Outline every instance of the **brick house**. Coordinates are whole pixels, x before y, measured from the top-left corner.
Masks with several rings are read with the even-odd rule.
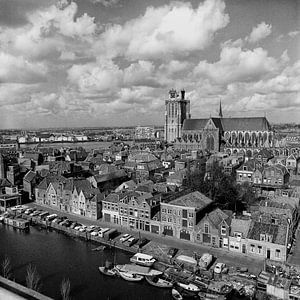
[[[228,214],[218,208],[205,215],[195,227],[195,232],[196,236],[195,241],[198,243],[205,244],[210,246],[219,248],[223,247],[223,239],[228,238],[230,231],[231,218],[230,213]]]
[[[256,167],[256,160],[252,159],[251,160],[245,161],[236,171],[236,181],[237,183],[241,183],[245,182],[252,183],[254,182],[254,174]]]
[[[287,226],[271,224],[264,223],[253,220],[251,223],[250,229],[247,238],[247,254],[251,255],[265,259],[265,258],[282,262],[286,261],[287,255],[287,238],[288,228]]]
[[[213,202],[214,201],[197,191],[189,193],[167,203],[163,202],[161,204],[161,220],[162,232],[167,235],[177,237],[175,238],[194,241],[194,230],[195,226],[199,221]]]

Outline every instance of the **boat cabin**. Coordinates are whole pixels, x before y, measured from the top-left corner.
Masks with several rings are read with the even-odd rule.
[[[130,259],[131,263],[132,262],[146,266],[152,266],[155,261],[156,261],[154,257],[153,256],[142,253],[137,253],[132,257]]]

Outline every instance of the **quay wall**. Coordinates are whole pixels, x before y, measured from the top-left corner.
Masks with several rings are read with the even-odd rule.
[[[0,277],[0,287],[4,288],[4,289],[13,293],[19,296],[29,300],[53,300],[53,299],[42,294],[38,292],[21,285],[13,281],[7,279],[1,276]]]

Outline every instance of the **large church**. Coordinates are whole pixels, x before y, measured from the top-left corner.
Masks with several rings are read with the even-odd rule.
[[[270,125],[266,117],[235,117],[229,118],[223,117],[221,102],[220,101],[219,113],[218,117],[211,117],[203,119],[195,119],[191,118],[190,109],[190,100],[186,99],[184,89],[179,93],[173,89],[169,91],[169,97],[165,102],[165,124],[164,128],[165,140],[170,143],[173,143],[175,147],[179,149],[208,151],[211,152],[224,151],[230,154],[234,153],[245,154],[251,156],[262,148],[268,148],[273,146],[273,141],[274,135]]]

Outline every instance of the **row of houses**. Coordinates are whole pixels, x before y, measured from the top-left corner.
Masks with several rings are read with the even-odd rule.
[[[88,137],[85,135],[72,135],[62,134],[56,135],[58,134],[42,133],[44,134],[40,134],[32,136],[28,135],[20,136],[17,139],[17,140],[19,144],[32,143],[54,142],[77,142],[88,141]]]
[[[101,201],[103,196],[98,189],[93,187],[91,183],[86,179],[66,178],[59,175],[49,175],[42,180],[42,181],[35,189],[35,200],[37,204],[52,207],[61,211],[75,214],[96,220],[101,217]]]
[[[285,261],[287,257],[287,249],[289,249],[293,231],[298,221],[298,215],[299,199],[287,197],[268,199],[253,206],[253,211],[241,216],[237,216],[231,211],[224,211],[214,207],[213,201],[199,192],[193,192],[182,196],[168,202],[161,198],[159,202],[152,194],[145,194],[133,191],[122,191],[110,195],[102,200],[103,206],[102,212],[105,221],[121,225],[132,229],[148,231],[154,233],[166,235],[179,239],[223,249],[228,251],[237,252],[262,258],[267,258],[279,261]]]

